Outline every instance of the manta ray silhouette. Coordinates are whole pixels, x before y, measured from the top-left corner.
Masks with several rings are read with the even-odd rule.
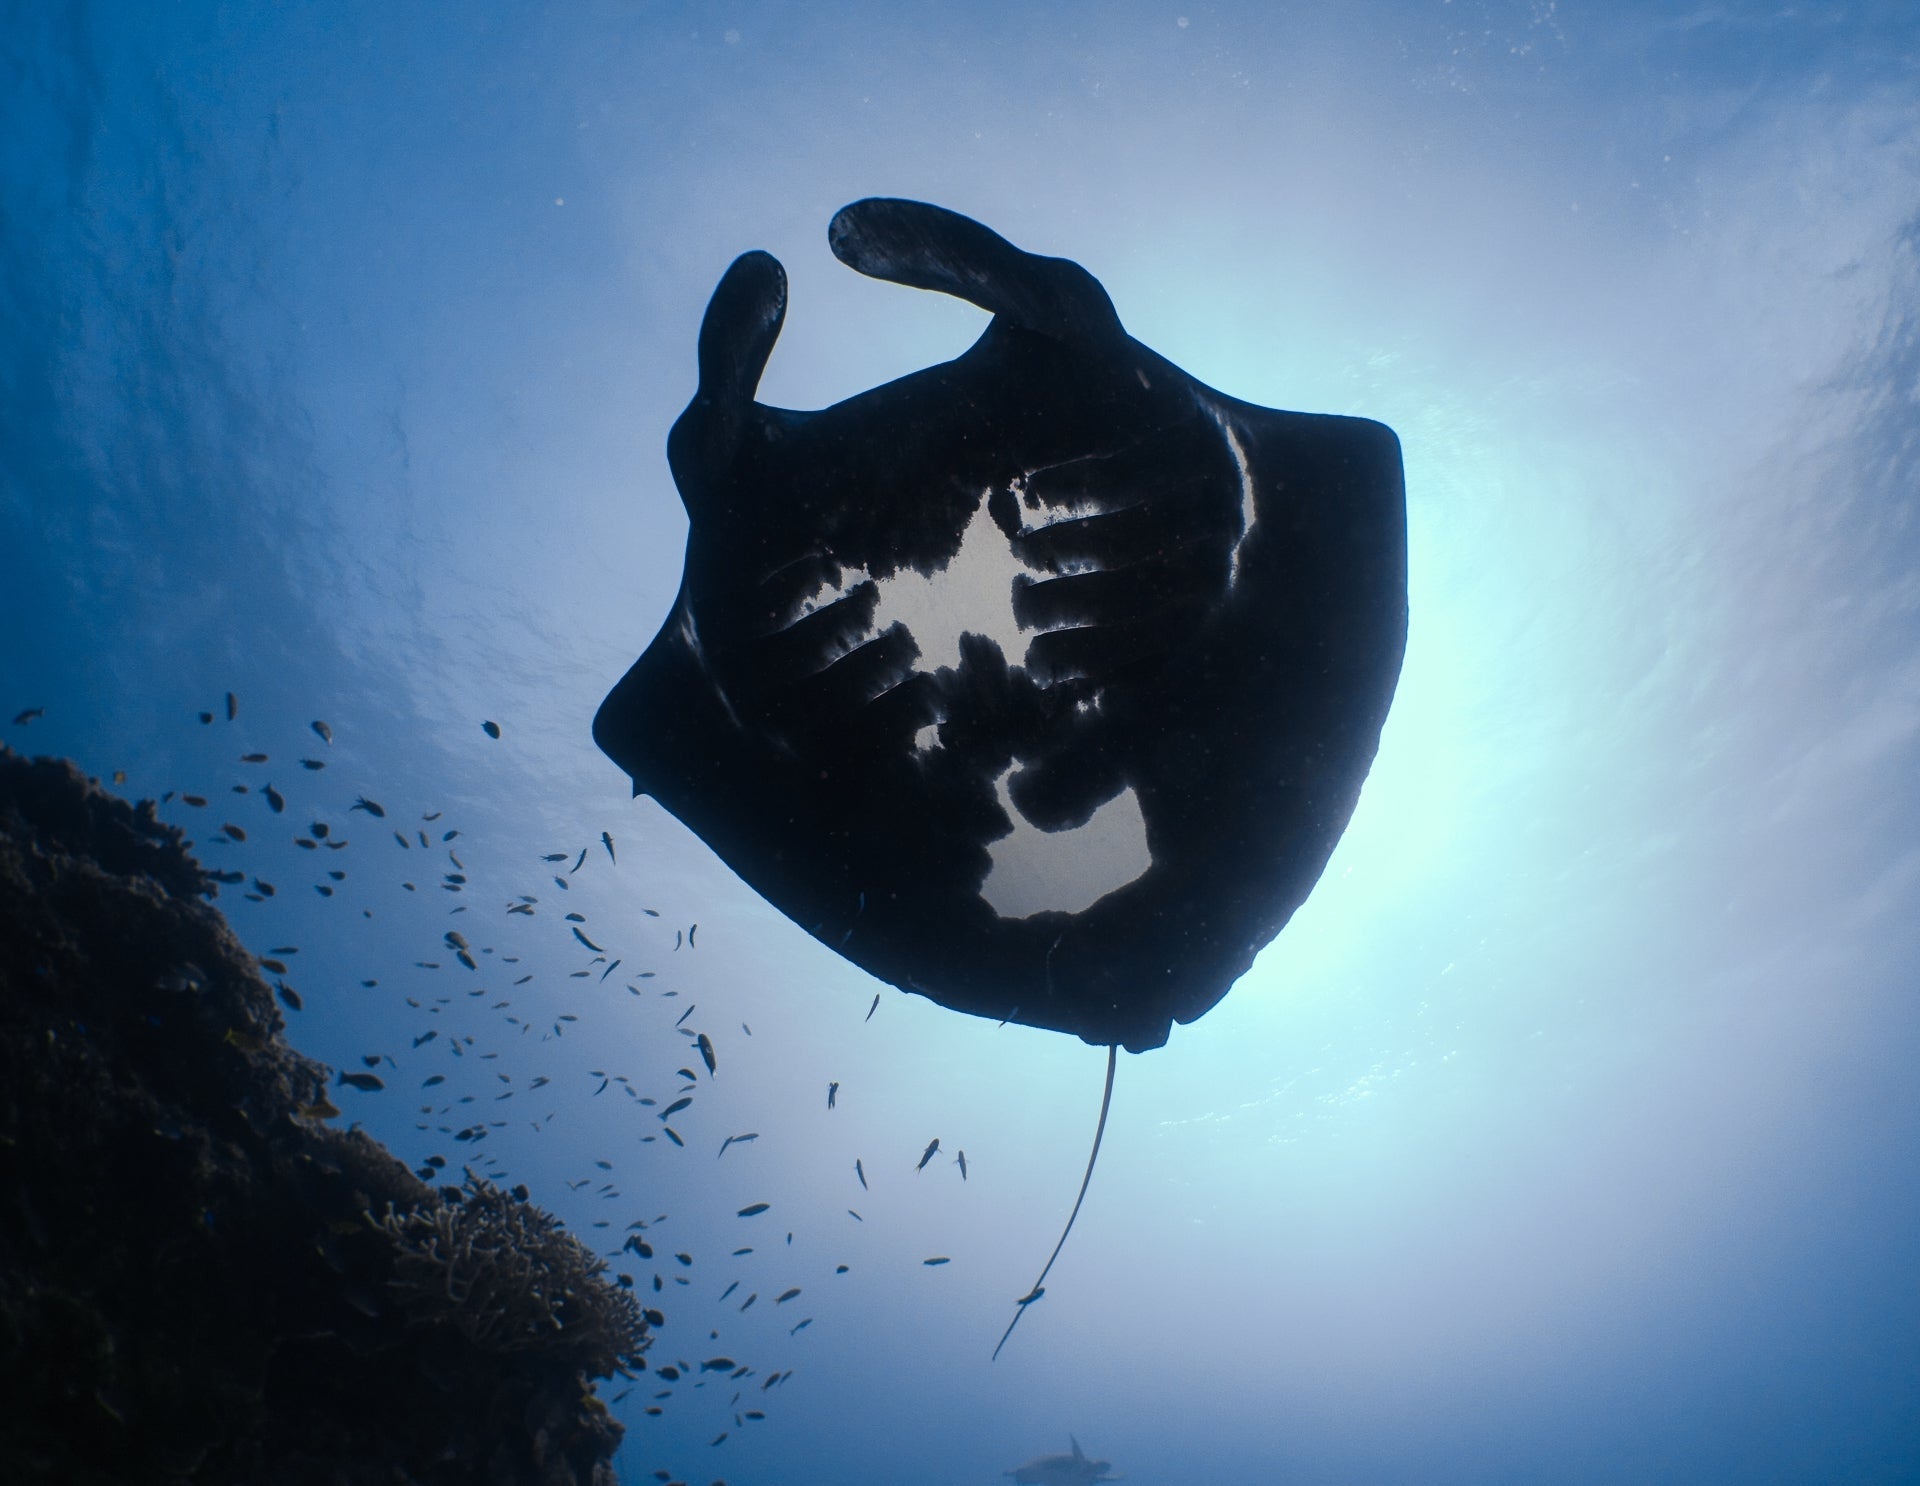
[[[817,938],[881,979],[956,1010],[1146,1051],[1214,1006],[1309,894],[1347,822],[1375,752],[1402,661],[1407,625],[1405,509],[1399,445],[1390,429],[1365,419],[1275,411],[1218,394],[1127,335],[1099,281],[1076,262],[1025,253],[974,220],[926,203],[870,198],[840,210],[828,231],[833,253],[862,274],[965,298],[994,317],[965,354],[812,413],[760,405],[754,394],[786,312],[785,271],[764,251],[738,257],[716,287],[698,337],[699,390],[670,433],[667,455],[690,522],[682,587],[660,632],[599,708],[593,734],[601,749],[771,902]]]

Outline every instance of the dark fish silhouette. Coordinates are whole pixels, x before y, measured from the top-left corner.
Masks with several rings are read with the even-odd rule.
[[[369,1092],[385,1089],[384,1082],[376,1075],[365,1073],[355,1073],[342,1071],[337,1076],[339,1083],[353,1087],[360,1091]]]
[[[940,1143],[937,1137],[928,1145],[918,1163],[916,1171],[924,1170],[924,1168],[938,1151]]]
[[[602,704],[593,731],[604,752],[805,930],[885,981],[955,1009],[1145,1051],[1212,1007],[1306,898],[1346,824],[1377,746],[1404,650],[1407,617],[1404,495],[1397,439],[1378,422],[1262,409],[1210,389],[1127,335],[1104,289],[1077,263],[1023,252],[975,221],[924,203],[867,199],[838,213],[828,235],[834,254],[863,274],[970,299],[994,318],[965,354],[813,413],[753,401],[786,310],[786,275],[767,253],[743,254],[720,280],[699,333],[699,390],[668,438],[668,457],[690,521],[683,585],[659,635]],[[928,598],[932,578],[992,573],[951,597]]]
[[[325,742],[330,745],[332,741],[332,732],[327,722],[316,720],[311,723],[312,730]]]
[[[1076,1439],[1070,1435],[1071,1455],[1060,1453],[1038,1456],[1003,1474],[1018,1486],[1092,1486],[1096,1483],[1114,1481],[1122,1478],[1108,1474],[1111,1468],[1108,1461],[1091,1459],[1084,1454]]]
[[[42,706],[36,706],[22,710],[13,717],[13,724],[17,726],[23,726],[44,715],[46,709]]]
[[[377,818],[383,818],[386,812],[382,806],[364,796],[360,796],[349,810],[362,810]]]
[[[703,1032],[697,1036],[696,1044],[701,1054],[709,1075],[713,1075],[717,1071],[715,1050],[709,1036]]]
[[[829,1085],[827,1099],[827,1106],[829,1110],[834,1109],[837,1101],[837,1092],[840,1085],[838,1081],[832,1081]]]
[[[610,863],[617,864],[617,858],[615,854],[614,842],[609,832],[603,831],[600,838],[609,856]]]
[[[501,731],[497,723],[489,720],[482,723],[483,731],[492,739],[500,739]]]

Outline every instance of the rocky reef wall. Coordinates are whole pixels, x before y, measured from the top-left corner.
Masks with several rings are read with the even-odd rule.
[[[330,1127],[329,1071],[289,1047],[272,990],[211,901],[217,887],[148,804],[130,806],[60,760],[28,760],[0,746],[0,1479],[12,1483],[325,1483],[330,1486],[484,1483],[609,1486],[620,1429],[594,1395],[590,1380],[644,1367],[646,1320],[591,1252],[517,1189],[429,1187],[367,1134]]]

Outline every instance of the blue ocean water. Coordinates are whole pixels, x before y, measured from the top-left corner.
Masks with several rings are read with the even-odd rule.
[[[625,1392],[622,1473],[755,1482],[983,1482],[1074,1437],[1135,1483],[1894,1482],[1920,1479],[1920,1005],[1920,619],[1915,498],[1920,428],[1920,23],[1908,8],[1507,4],[683,6],[614,2],[549,8],[6,4],[0,63],[0,735],[158,798],[235,883],[220,900],[249,946],[287,962],[295,1045],[344,1069],[377,1057],[386,1089],[336,1097],[401,1156],[518,1180],[609,1253],[643,1220],[660,1262],[658,1361],[729,1354],[756,1372]],[[984,319],[968,306],[859,279],[825,249],[833,210],[874,193],[939,201],[1099,275],[1130,333],[1217,388],[1265,405],[1378,417],[1402,435],[1411,519],[1412,633],[1399,695],[1358,814],[1309,904],[1216,1011],[1120,1069],[1099,1171],[1047,1292],[996,1363],[988,1355],[1070,1207],[1099,1102],[1103,1054],[1061,1037],[953,1016],[880,987],[771,911],[592,748],[590,716],[672,603],[686,528],[662,451],[693,384],[693,339],[712,283],[738,251],[769,248],[791,274],[790,314],[761,396],[813,408],[964,349]],[[717,1067],[663,1134],[698,1028]],[[618,1259],[651,1295],[656,1264]]]

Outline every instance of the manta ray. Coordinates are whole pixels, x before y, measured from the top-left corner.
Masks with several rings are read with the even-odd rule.
[[[1207,387],[1127,334],[1106,291],[1079,263],[1023,251],[976,221],[928,203],[870,198],[838,212],[828,232],[832,252],[863,275],[968,299],[993,318],[967,353],[814,412],[760,404],[754,394],[786,314],[787,278],[769,253],[741,254],[716,287],[698,336],[699,389],[671,432],[666,453],[690,523],[681,589],[658,635],[600,706],[592,731],[602,751],[798,926],[882,980],[961,1012],[1146,1052],[1215,1005],[1310,893],[1348,821],[1376,750],[1402,661],[1408,623],[1405,497],[1398,439],[1377,421],[1265,409]]]
[[[1022,250],[977,221],[926,202],[872,198],[843,207],[828,227],[831,251],[862,275],[967,300],[993,317],[968,352],[813,412],[770,407],[755,396],[788,308],[785,270],[765,251],[739,255],[716,286],[697,337],[698,390],[670,432],[666,455],[689,520],[682,584],[662,628],[597,710],[592,735],[610,758],[796,925],[881,980],[962,1013],[1067,1033],[1108,1049],[1107,1074],[1083,1199],[1110,1104],[1117,1051],[1147,1052],[1215,1005],[1311,892],[1356,806],[1400,673],[1408,626],[1405,493],[1398,439],[1365,418],[1266,409],[1213,390],[1128,335],[1099,280],[1077,262]],[[1108,1480],[1077,1448],[1012,1472],[1023,1483]],[[1042,1293],[1051,1257],[1003,1336]]]
[[[1092,1459],[1085,1455],[1075,1438],[1070,1434],[1072,1454],[1056,1453],[1038,1456],[1003,1474],[1020,1486],[1085,1486],[1089,1483],[1115,1481],[1122,1478],[1109,1474],[1110,1462]]]

